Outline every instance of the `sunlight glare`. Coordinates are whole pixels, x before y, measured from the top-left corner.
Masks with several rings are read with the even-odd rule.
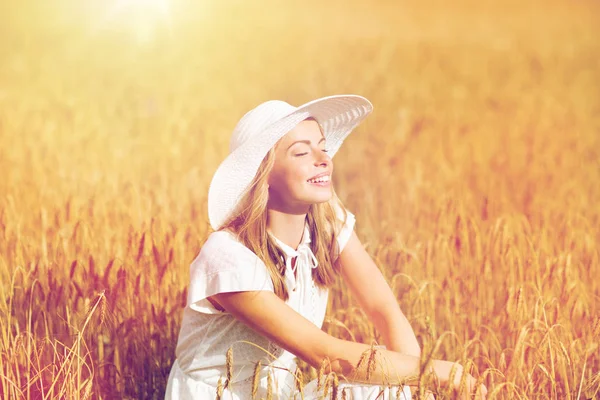
[[[105,20],[105,24],[112,24],[117,23],[125,25],[129,29],[136,40],[141,43],[147,43],[153,40],[157,32],[158,25],[166,25],[169,30],[171,28],[170,15],[170,5],[168,0],[115,0]]]
[[[159,12],[166,16],[169,12],[169,4],[168,0],[116,0],[114,7],[117,11],[121,9],[129,9],[135,12],[145,13],[150,12],[154,13]]]

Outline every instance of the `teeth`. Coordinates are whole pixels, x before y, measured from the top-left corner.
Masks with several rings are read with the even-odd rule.
[[[327,182],[331,179],[330,178],[327,174],[327,176],[323,176],[315,179],[309,179],[308,182],[313,183],[323,182]]]

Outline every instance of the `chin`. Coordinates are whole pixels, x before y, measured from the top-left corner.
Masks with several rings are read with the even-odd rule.
[[[316,196],[312,196],[312,197],[308,199],[308,202],[312,204],[316,204],[323,203],[329,201],[332,197],[331,193],[328,195]]]
[[[323,190],[323,188],[318,188],[310,187],[302,191],[303,193],[299,196],[307,203],[312,204],[316,204],[326,202],[330,200],[333,196],[332,190]]]

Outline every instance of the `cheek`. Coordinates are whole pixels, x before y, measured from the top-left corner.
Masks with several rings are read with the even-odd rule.
[[[306,189],[306,181],[308,174],[305,170],[301,165],[291,165],[286,169],[281,176],[281,183],[286,189],[287,193],[294,193],[298,194]]]
[[[316,174],[315,169],[312,163],[297,163],[297,164],[290,174],[290,178],[294,180],[297,185],[302,185],[307,184],[306,180]]]
[[[304,163],[299,160],[288,160],[283,161],[277,160],[272,170],[269,178],[269,182],[272,188],[283,196],[290,195],[293,197],[301,195],[307,188],[307,184],[306,179],[308,179],[313,171],[312,164],[308,163]]]
[[[303,168],[299,166],[299,167],[293,170],[290,175],[290,179],[292,179],[296,183],[301,184],[305,183],[305,181],[307,177],[307,173]]]
[[[297,190],[303,186],[305,179],[305,175],[300,168],[292,168],[288,170],[287,169],[284,179],[286,187],[291,191]]]
[[[285,165],[279,164],[272,170],[268,180],[271,187],[276,189],[277,191],[292,192],[304,183],[306,175],[300,165]]]

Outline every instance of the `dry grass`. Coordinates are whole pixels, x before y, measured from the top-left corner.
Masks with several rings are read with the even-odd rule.
[[[99,11],[84,8],[92,2],[57,0],[51,8],[27,0],[0,4],[0,369],[0,398],[161,398],[173,360],[190,263],[210,231],[206,215],[206,194],[212,173],[227,153],[229,134],[241,114],[267,98],[280,98],[295,104],[333,93],[359,93],[374,101],[375,111],[347,141],[335,160],[335,188],[357,219],[356,231],[388,279],[422,343],[437,358],[461,361],[486,383],[491,398],[578,399],[598,397],[600,384],[600,206],[600,52],[597,2],[451,2],[326,2],[260,9],[241,2],[172,2],[172,27],[138,24],[133,32],[118,15],[102,24]],[[325,330],[340,337],[371,343],[379,338],[344,286],[338,285],[333,294]],[[317,371],[304,368],[303,380],[316,379]],[[325,386],[338,378],[323,374]]]

